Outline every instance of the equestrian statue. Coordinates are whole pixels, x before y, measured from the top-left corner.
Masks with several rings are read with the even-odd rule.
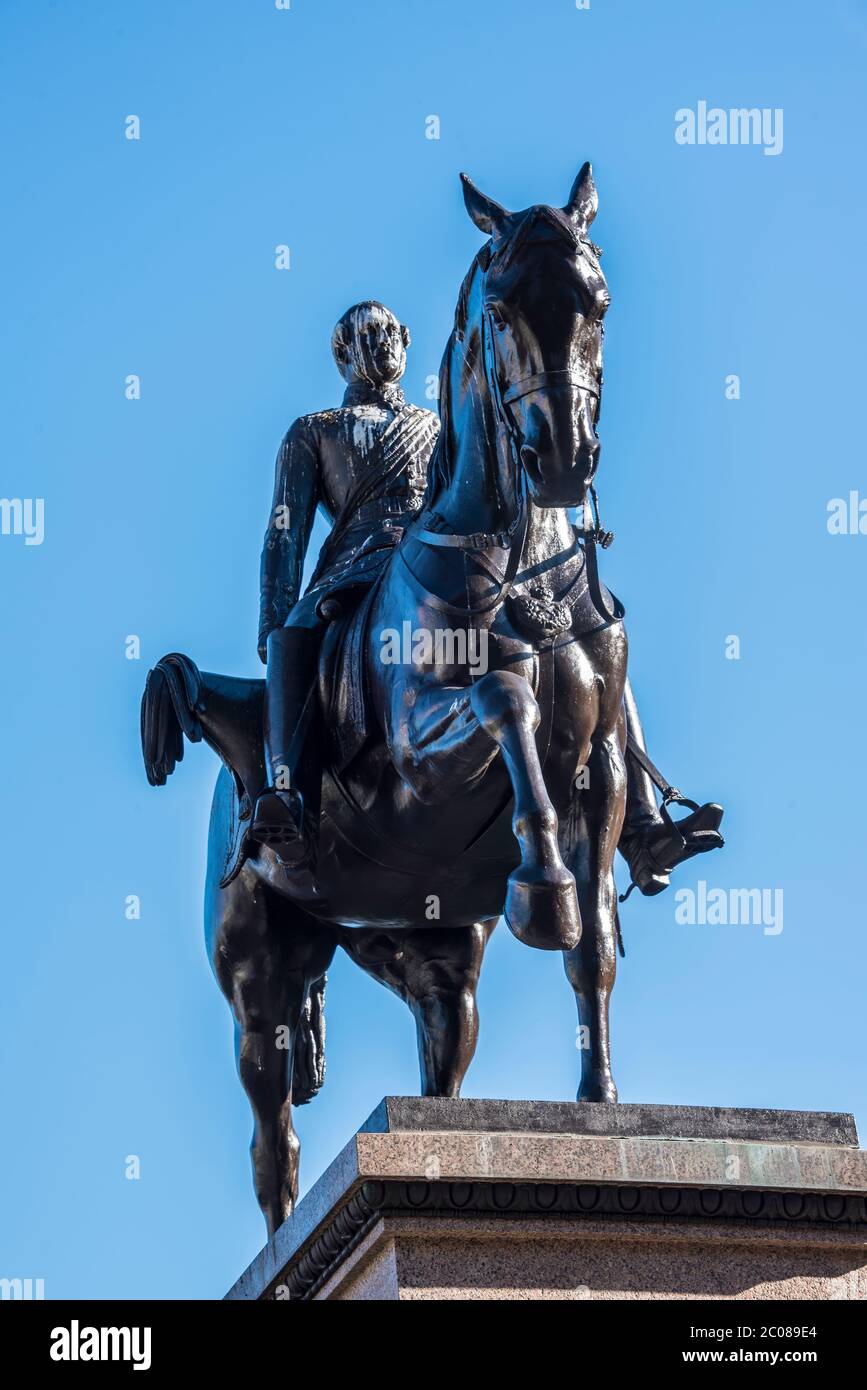
[[[680,862],[721,845],[722,807],[689,801],[659,773],[649,757],[629,680],[623,607],[599,577],[598,553],[612,538],[601,526],[596,489],[603,333],[610,292],[589,229],[599,205],[592,170],[584,164],[562,209],[539,204],[512,214],[462,177],[466,210],[486,239],[463,281],[440,372],[439,417],[406,401],[401,388],[410,333],[382,303],[367,300],[347,310],[334,329],[331,349],[346,386],[342,406],[298,418],[282,442],[262,558],[258,653],[267,666],[265,681],[204,673],[186,656],[170,653],[149,672],[142,705],[142,744],[149,782],[162,786],[183,756],[183,739],[206,741],[223,760],[212,803],[206,884],[208,958],[234,1014],[239,1073],[254,1113],[252,1152],[255,1187],[270,1233],[289,1215],[297,1194],[299,1149],[291,1108],[312,1099],[324,1080],[324,976],[337,947],[407,1003],[416,1021],[423,1095],[457,1096],[476,1046],[476,992],[485,946],[499,916],[525,945],[561,951],[585,1036],[578,1100],[615,1102],[607,1014],[620,938],[613,860],[619,848],[641,893],[658,894]],[[332,525],[305,593],[301,595],[304,561],[317,507]],[[671,804],[684,804],[690,813],[675,822]]]

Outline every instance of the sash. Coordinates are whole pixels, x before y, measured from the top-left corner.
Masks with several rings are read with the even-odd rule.
[[[336,559],[346,534],[364,503],[382,498],[405,471],[424,443],[435,438],[435,419],[430,412],[407,403],[397,412],[376,441],[368,456],[368,466],[350,490],[319,555],[310,586],[314,585],[324,572]]]

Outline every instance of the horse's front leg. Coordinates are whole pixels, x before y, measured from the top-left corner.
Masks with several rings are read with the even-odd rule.
[[[581,1058],[581,1078],[577,1100],[615,1102],[618,1097],[611,1069],[609,1029],[609,1004],[616,973],[617,945],[617,903],[612,864],[622,824],[626,797],[626,771],[620,742],[616,734],[595,743],[588,765],[589,786],[582,794],[582,804],[572,823],[572,835],[567,857],[574,870],[583,925],[582,942],[564,956],[566,975],[575,992],[579,1022],[578,1044]]]
[[[389,743],[395,767],[421,800],[433,804],[453,798],[457,790],[469,791],[481,779],[500,750],[514,796],[513,828],[521,854],[521,862],[508,879],[504,915],[511,930],[523,943],[542,949],[571,950],[580,939],[580,919],[573,875],[563,863],[558,843],[558,818],[544,783],[535,736],[540,716],[536,699],[527,680],[510,671],[494,670],[460,690],[429,681],[414,689],[412,680],[396,685],[392,709],[401,711],[398,718],[392,713]]]
[[[537,701],[527,681],[513,672],[497,671],[485,675],[470,689],[470,705],[480,724],[500,748],[512,785],[514,797],[513,830],[521,851],[521,863],[508,879],[504,916],[514,935],[524,943],[542,949],[572,950],[581,938],[581,921],[573,875],[563,862],[558,842],[558,817],[545,785],[535,735],[540,716]]]
[[[390,933],[377,929],[342,929],[339,944],[365,972],[391,990],[408,1005],[416,1024],[422,1096],[456,1097],[475,1052],[478,1034],[477,990],[485,947],[495,926],[495,919],[466,927],[427,927]]]
[[[479,675],[460,654],[456,643],[451,656],[414,657],[410,664],[386,662],[371,639],[369,669],[372,673],[393,765],[420,800],[432,804],[449,801],[458,792],[469,792],[481,782],[499,750],[511,784],[514,800],[513,828],[522,861],[509,877],[503,913],[511,930],[523,943],[548,950],[571,950],[580,939],[580,920],[574,880],[559,854],[557,813],[545,787],[535,736],[541,714],[529,681],[511,670],[495,669]],[[387,585],[371,624],[371,634],[388,632],[386,613],[414,611],[416,630],[439,636],[443,613],[418,601],[418,595],[406,590],[391,591]],[[473,635],[487,638],[487,630],[471,625],[467,630],[466,653]],[[519,656],[526,660],[533,651],[514,641]]]

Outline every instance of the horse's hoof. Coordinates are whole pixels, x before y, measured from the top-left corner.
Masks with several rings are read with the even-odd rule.
[[[595,1082],[586,1086],[582,1083],[575,1100],[584,1103],[618,1103],[618,1093],[614,1080],[610,1078],[606,1081]]]
[[[578,945],[581,935],[581,922],[574,876],[564,868],[557,874],[516,870],[509,878],[503,915],[510,930],[523,944],[543,950],[570,951]]]

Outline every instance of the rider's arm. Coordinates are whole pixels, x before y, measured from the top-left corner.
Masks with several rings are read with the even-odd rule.
[[[258,647],[261,660],[266,660],[265,647],[268,634],[283,623],[299,597],[305,556],[319,497],[319,463],[313,427],[303,416],[291,426],[284,439],[277,456],[273,499],[262,552],[260,574],[260,613]]]

